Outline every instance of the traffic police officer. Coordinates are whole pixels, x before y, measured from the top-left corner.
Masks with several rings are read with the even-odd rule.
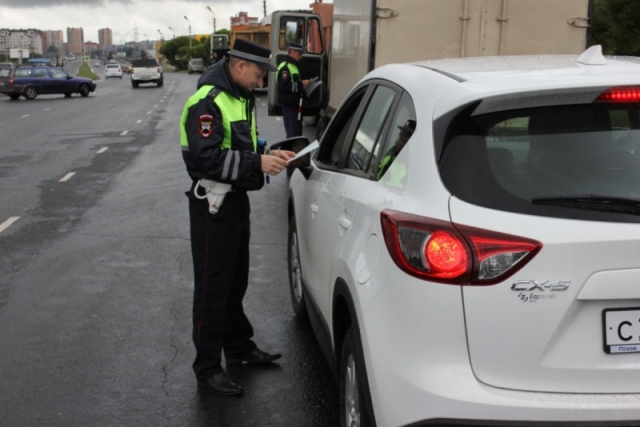
[[[298,115],[298,110],[303,94],[303,89],[309,85],[310,80],[301,80],[300,74],[298,68],[299,62],[302,59],[303,49],[299,43],[291,42],[288,48],[288,54],[283,61],[279,64],[277,77],[278,87],[278,100],[282,108],[284,125],[287,138],[302,136],[302,122]]]
[[[221,355],[224,350],[227,366],[248,363],[268,363],[280,358],[280,354],[270,354],[260,350],[252,340],[253,329],[243,310],[242,301],[248,285],[249,264],[250,208],[247,192],[260,189],[264,183],[264,173],[276,175],[286,167],[286,161],[295,155],[291,151],[273,151],[270,156],[258,153],[255,108],[255,101],[251,91],[260,86],[267,71],[276,71],[269,61],[271,54],[269,49],[239,38],[235,43],[229,57],[209,68],[199,79],[197,92],[187,100],[179,125],[183,159],[193,183],[187,195],[189,199],[190,228],[195,287],[193,305],[193,339],[197,353],[193,366],[198,384],[220,394],[242,394],[242,387],[229,378],[221,366]],[[212,215],[204,189],[204,182],[229,188],[218,211]]]
[[[399,136],[395,143],[387,152],[380,164],[376,175],[376,179],[379,180],[389,168],[413,134],[416,127],[416,120],[407,120],[404,126],[397,126],[400,130]]]

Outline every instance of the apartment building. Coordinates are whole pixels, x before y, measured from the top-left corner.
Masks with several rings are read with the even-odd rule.
[[[112,30],[109,28],[98,29],[98,34],[99,38],[98,42],[100,50],[104,50],[106,47],[114,45],[113,44],[113,37]]]
[[[67,39],[68,53],[72,53],[78,56],[84,56],[84,33],[83,28],[71,28],[67,27]]]

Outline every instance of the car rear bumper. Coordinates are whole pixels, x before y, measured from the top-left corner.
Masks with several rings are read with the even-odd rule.
[[[482,384],[474,375],[468,355],[461,291],[459,286],[437,284],[411,278],[393,268],[380,292],[362,314],[360,326],[368,378],[378,426],[418,426],[442,423],[501,425],[560,425],[593,426],[595,421],[613,423],[617,425],[632,425],[640,419],[640,394],[568,394],[533,392],[500,389]]]
[[[24,86],[22,85],[14,85],[12,86],[0,86],[0,94],[4,94],[8,95],[13,94],[22,94]]]

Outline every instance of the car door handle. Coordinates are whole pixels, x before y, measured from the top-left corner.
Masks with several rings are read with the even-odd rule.
[[[311,210],[314,214],[318,212],[318,205],[314,203],[310,207]]]
[[[347,229],[350,227],[351,223],[351,221],[346,218],[340,218],[338,221],[338,223],[342,228]]]

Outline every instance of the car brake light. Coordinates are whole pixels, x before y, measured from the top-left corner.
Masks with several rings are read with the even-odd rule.
[[[606,90],[596,98],[595,102],[640,102],[640,87],[636,86],[622,86],[618,87],[613,87]]]
[[[14,84],[14,80],[12,76],[11,78],[9,78],[8,82],[10,86],[13,86]]]
[[[157,69],[157,73],[160,73],[160,69],[159,66]]]
[[[426,280],[452,284],[479,285],[495,284],[508,278],[529,262],[539,251],[542,247],[541,243],[530,239],[452,223],[389,210],[381,212],[382,229],[387,247],[392,258],[398,267],[410,275]]]

